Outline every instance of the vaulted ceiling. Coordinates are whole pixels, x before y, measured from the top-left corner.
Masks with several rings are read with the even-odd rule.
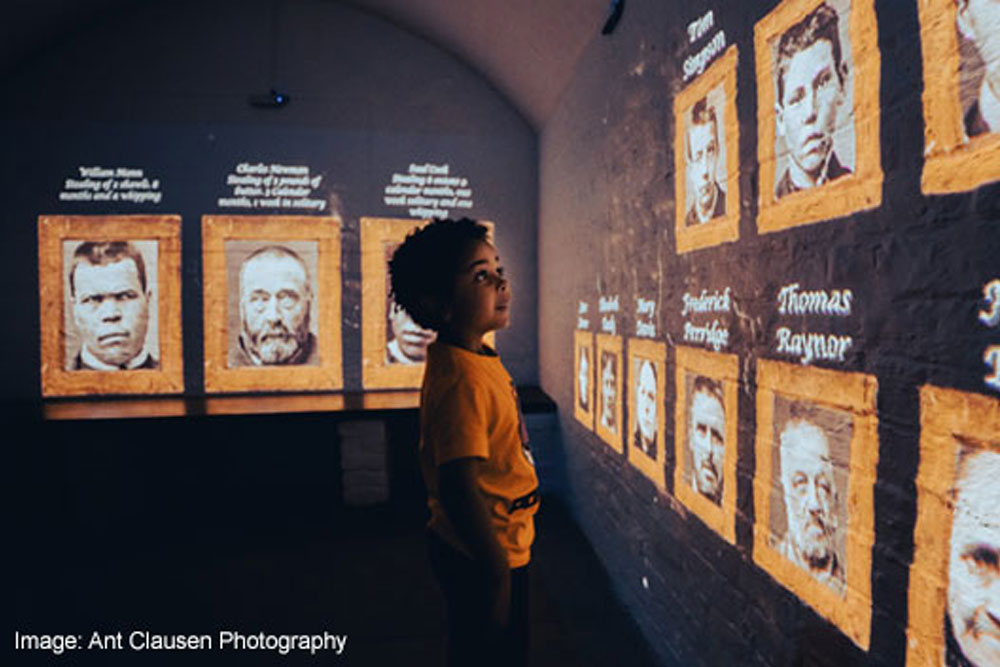
[[[376,15],[447,50],[480,72],[538,129],[542,128],[555,107],[585,46],[599,33],[609,2],[605,0],[339,0]],[[148,0],[6,0],[0,30],[0,72],[9,70],[31,54],[44,49],[108,11],[121,11]]]

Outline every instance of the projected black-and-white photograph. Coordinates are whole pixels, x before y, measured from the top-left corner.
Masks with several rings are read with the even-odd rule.
[[[88,370],[107,371],[151,370],[159,368],[159,338],[157,298],[157,240],[107,240],[96,241],[69,239],[62,242],[65,280],[65,370],[70,371]]]
[[[727,430],[725,400],[722,382],[704,375],[688,373],[686,377],[687,454],[684,458],[684,481],[691,489],[716,505],[721,505],[723,496]]]
[[[635,418],[635,425],[631,442],[633,448],[655,461],[658,457],[659,396],[656,363],[649,358],[633,357],[632,376]]]
[[[599,425],[604,429],[613,433],[618,433],[617,415],[618,411],[618,358],[614,353],[607,351],[602,351],[600,355],[599,374],[600,381],[599,390],[599,409],[598,413]]]
[[[720,83],[705,96],[696,101],[686,113],[684,138],[685,146],[685,226],[692,227],[707,223],[726,214],[727,150],[725,131],[725,93],[724,84]]]
[[[985,448],[959,442],[953,493],[954,503],[948,560],[947,604],[945,618],[945,635],[946,665],[1000,665],[1000,568],[1000,451],[1000,442],[994,442]]]
[[[580,409],[585,412],[590,412],[590,403],[592,391],[590,384],[590,380],[592,373],[590,355],[590,348],[584,347],[579,348],[577,369],[578,391],[577,404]]]
[[[318,243],[313,241],[227,240],[225,244],[226,269],[229,289],[228,308],[229,337],[228,368],[287,366],[318,366],[320,362],[316,313]]]
[[[819,406],[807,401],[793,401],[779,395],[774,397],[770,526],[772,546],[791,563],[807,572],[811,577],[841,595],[844,591],[846,571],[845,546],[848,531],[847,510],[847,489],[853,422],[851,413]]]
[[[956,27],[959,37],[959,92],[963,118],[963,126],[967,137],[973,138],[992,133],[1000,132],[1000,3],[995,0],[954,0],[957,6]]]
[[[387,364],[418,364],[426,361],[427,348],[437,337],[436,332],[419,326],[404,308],[397,304],[393,297],[387,280],[386,304],[386,329],[385,360]],[[386,247],[386,266],[399,243],[388,243]]]
[[[822,186],[853,173],[855,166],[855,148],[852,49],[850,34],[850,0],[826,0],[771,41],[775,97],[775,137],[776,179],[774,185],[774,198],[778,200],[793,193]]]

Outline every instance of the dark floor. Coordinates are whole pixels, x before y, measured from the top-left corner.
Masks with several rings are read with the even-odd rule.
[[[14,629],[28,633],[73,633],[89,640],[92,632],[110,634],[142,630],[163,634],[212,634],[228,628],[247,633],[297,634],[330,632],[349,635],[344,655],[295,653],[284,657],[273,651],[237,652],[215,648],[210,651],[77,651],[57,656],[43,652],[18,652],[10,664],[110,665],[403,665],[410,667],[442,664],[442,603],[426,559],[423,530],[419,522],[376,511],[350,511],[336,521],[336,530],[291,529],[277,539],[266,531],[248,531],[244,540],[186,542],[176,547],[55,541],[41,553],[31,553],[14,588]],[[549,501],[538,515],[538,534],[532,568],[532,666],[643,666],[656,664],[637,629],[613,595],[606,575],[587,541],[558,502]]]

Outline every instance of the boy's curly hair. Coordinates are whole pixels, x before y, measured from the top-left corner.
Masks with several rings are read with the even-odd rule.
[[[442,328],[440,308],[434,308],[432,304],[447,306],[453,298],[454,279],[460,268],[460,264],[475,241],[488,241],[488,228],[468,217],[457,220],[445,219],[434,220],[422,228],[418,228],[408,234],[405,240],[395,251],[389,263],[392,296],[396,303],[405,309],[420,327],[437,330]]]

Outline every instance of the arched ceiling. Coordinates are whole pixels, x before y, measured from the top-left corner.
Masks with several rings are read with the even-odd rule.
[[[536,129],[541,129],[554,109],[585,46],[599,33],[610,0],[338,0],[379,16],[445,49],[477,70],[511,101]],[[31,53],[44,49],[68,33],[108,11],[119,11],[144,0],[7,0],[0,30],[0,72],[9,70]]]

